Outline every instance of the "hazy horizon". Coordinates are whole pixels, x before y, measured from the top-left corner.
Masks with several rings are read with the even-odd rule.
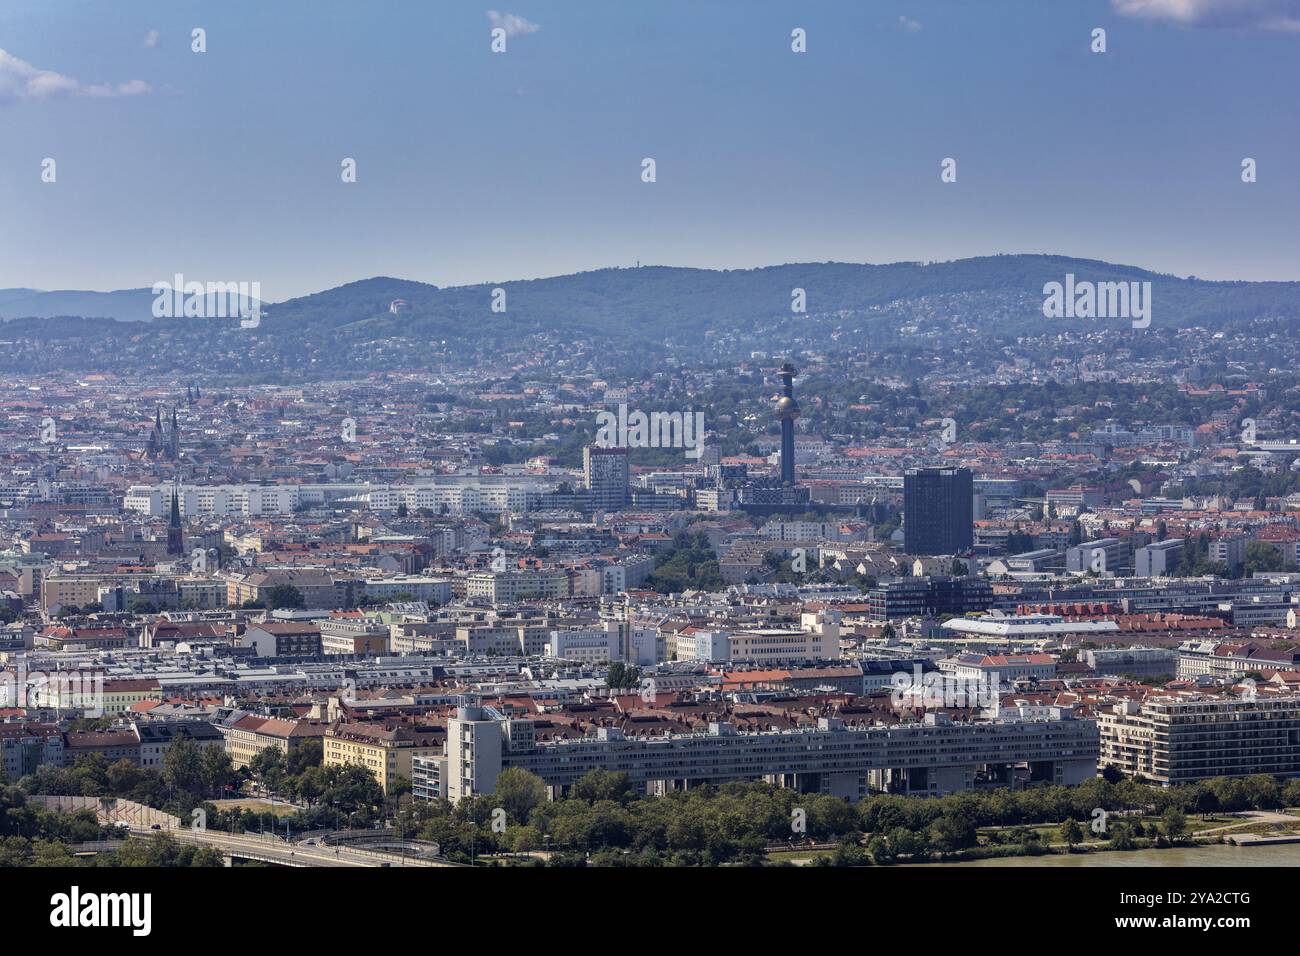
[[[498,282],[509,283],[536,281],[615,270],[635,268],[657,268],[717,272],[752,272],[775,268],[815,265],[838,265],[883,267],[901,265],[937,266],[976,259],[1003,257],[1034,256],[1103,263],[1108,265],[1135,269],[1180,280],[1196,279],[1203,282],[1300,282],[1300,277],[1276,279],[1211,278],[1192,274],[1163,273],[1137,263],[1088,258],[1061,253],[1031,252],[1002,252],[940,260],[898,260],[874,262],[857,262],[833,259],[816,262],[802,261],[771,262],[759,265],[717,268],[676,263],[649,263],[595,266],[570,272],[511,277],[501,276],[494,279],[440,286],[420,278],[387,274],[366,275],[335,280],[331,284],[280,299],[262,298],[268,305],[308,296],[363,282],[379,280],[420,283],[442,290],[469,288]],[[108,294],[149,290],[149,286],[96,289],[63,287],[57,288],[38,288],[30,286],[0,287],[0,292],[27,291],[37,294],[64,293]]]

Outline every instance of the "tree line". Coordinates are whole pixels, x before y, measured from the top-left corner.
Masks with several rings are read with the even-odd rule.
[[[1162,817],[1161,826],[1116,821],[1111,828],[1118,849],[1147,837],[1173,842],[1184,837],[1186,814],[1276,809],[1300,804],[1300,779],[1281,784],[1271,777],[1221,778],[1163,789],[1111,773],[1074,787],[1042,786],[1019,790],[973,791],[937,798],[876,794],[853,804],[836,796],[800,793],[765,783],[731,783],[656,796],[637,793],[626,774],[595,770],[582,777],[561,800],[547,801],[544,782],[529,772],[510,767],[499,775],[495,794],[464,799],[453,805],[445,800],[413,802],[398,812],[397,827],[403,837],[437,842],[448,859],[480,863],[504,853],[533,854],[532,862],[554,865],[758,865],[768,862],[767,849],[784,844],[835,843],[872,862],[943,857],[976,848],[979,828],[1014,828],[992,842],[1015,844],[1028,853],[1043,849],[1028,826],[1061,826],[1061,842],[1072,843],[1099,808],[1107,812],[1130,811]]]

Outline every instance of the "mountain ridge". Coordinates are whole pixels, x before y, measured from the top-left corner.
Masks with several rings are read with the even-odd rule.
[[[1008,254],[929,263],[792,263],[726,271],[674,266],[613,267],[557,276],[447,287],[387,276],[373,276],[265,306],[259,324],[250,328],[228,318],[152,318],[151,290],[122,290],[91,300],[82,293],[39,293],[56,313],[0,321],[0,335],[12,345],[5,367],[88,368],[107,355],[130,365],[197,367],[218,351],[226,353],[233,369],[250,360],[265,368],[366,369],[430,361],[429,353],[471,362],[522,349],[596,350],[607,357],[617,352],[647,362],[653,354],[734,359],[757,349],[839,350],[869,338],[874,347],[941,342],[992,341],[1067,331],[1168,334],[1195,327],[1254,335],[1260,321],[1287,335],[1300,329],[1300,281],[1201,280],[1158,273],[1140,267],[1048,254]],[[1127,318],[1046,318],[1044,284],[1063,283],[1069,273],[1080,282],[1151,282],[1150,325],[1133,328]],[[80,303],[111,314],[87,317],[61,307]],[[0,318],[25,300],[0,293]],[[803,289],[806,312],[791,309]],[[406,300],[406,308],[390,309],[394,299]]]
[[[858,263],[838,261],[782,263],[739,269],[715,269],[669,265],[645,265],[633,267],[605,267],[551,276],[473,283],[442,287],[420,280],[381,275],[362,278],[276,302],[267,302],[267,308],[296,307],[320,298],[345,293],[361,295],[453,294],[496,287],[526,289],[635,272],[652,277],[716,277],[728,280],[745,277],[760,278],[793,270],[880,270],[881,274],[906,270],[927,270],[932,277],[956,267],[1005,264],[1009,260],[1058,264],[1067,268],[1085,268],[1106,272],[1106,281],[1119,273],[1137,280],[1187,283],[1206,288],[1300,286],[1297,280],[1212,280],[1153,271],[1139,266],[1047,253],[1007,253],[941,261],[902,260],[888,263]],[[120,321],[151,321],[154,295],[150,287],[106,291],[15,288],[0,289],[0,320],[67,317],[116,319]],[[1044,274],[1046,282],[1064,277]]]

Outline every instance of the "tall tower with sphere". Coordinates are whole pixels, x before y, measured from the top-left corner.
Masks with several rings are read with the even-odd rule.
[[[778,374],[782,384],[782,394],[776,399],[775,416],[781,423],[781,447],[780,470],[781,480],[784,485],[795,485],[794,420],[800,416],[800,409],[793,396],[793,380],[798,371],[788,362],[781,367]]]

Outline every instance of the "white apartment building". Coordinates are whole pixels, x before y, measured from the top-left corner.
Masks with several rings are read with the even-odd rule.
[[[511,571],[483,571],[471,572],[466,578],[466,598],[470,600],[483,600],[495,604],[511,603],[526,599],[551,599],[569,596],[569,577],[564,571],[534,570],[515,570]]]
[[[368,578],[364,583],[366,596],[383,600],[391,600],[400,595],[409,594],[411,600],[443,605],[450,603],[452,598],[452,582],[450,578],[436,578],[424,576],[396,576],[398,577]]]
[[[1129,553],[1127,543],[1115,537],[1108,537],[1084,542],[1077,546],[1069,548],[1066,553],[1066,572],[1077,573],[1094,571],[1102,575],[1112,575],[1129,567]]]
[[[1210,541],[1208,556],[1209,560],[1226,564],[1230,571],[1234,570],[1244,564],[1247,540],[1244,536],[1224,536]]]
[[[552,630],[544,655],[550,658],[587,664],[600,664],[620,660],[619,629],[615,627],[585,628],[562,630]]]
[[[1154,543],[1136,550],[1135,555],[1135,574],[1140,577],[1165,577],[1181,560],[1184,541],[1180,538],[1176,538]]]
[[[184,516],[290,514],[301,504],[314,505],[340,499],[355,502],[377,511],[395,511],[403,503],[411,510],[426,508],[438,513],[464,515],[478,511],[500,513],[505,511],[524,512],[534,505],[540,495],[558,483],[558,478],[488,475],[480,476],[434,476],[409,485],[373,485],[366,483],[182,485],[179,505]],[[124,509],[154,517],[163,517],[170,512],[172,489],[170,485],[132,485],[126,490]]]
[[[789,521],[769,521],[759,530],[762,537],[768,540],[783,542],[806,542],[835,541],[841,539],[839,524],[834,522]]]
[[[613,595],[639,587],[649,578],[655,567],[655,558],[651,555],[632,555],[619,561],[608,564],[600,568],[601,582],[601,594]]]
[[[302,500],[300,485],[245,485],[219,485],[181,486],[179,494],[179,507],[184,517],[204,516],[241,515],[247,516],[292,514]],[[127,489],[123,509],[153,517],[164,517],[170,513],[173,490],[171,486],[134,485]]]
[[[839,625],[825,622],[810,630],[771,628],[739,630],[704,630],[679,633],[675,640],[677,659],[683,661],[705,661],[715,663],[740,662],[775,665],[832,660],[839,658]]]

